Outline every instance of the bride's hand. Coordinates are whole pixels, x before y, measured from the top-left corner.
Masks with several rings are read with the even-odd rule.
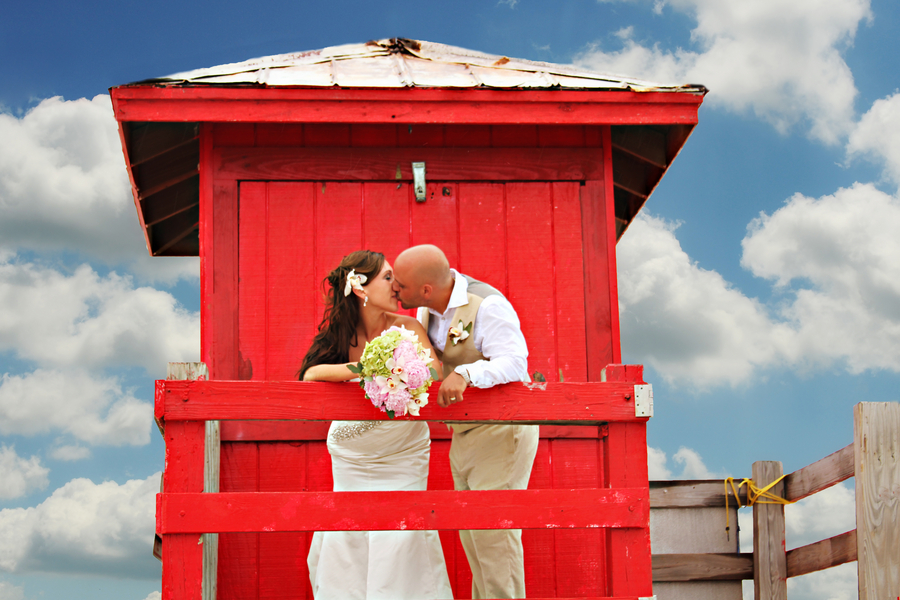
[[[348,367],[349,363],[343,364],[322,364],[309,367],[303,377],[303,381],[315,381],[338,382],[348,381],[357,377]]]

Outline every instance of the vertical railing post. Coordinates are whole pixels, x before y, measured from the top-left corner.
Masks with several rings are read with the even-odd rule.
[[[164,423],[165,455],[165,467],[163,485],[165,493],[191,492],[195,493],[204,491],[205,477],[205,448],[206,426],[202,421],[175,421]],[[204,546],[202,537],[195,534],[165,534],[162,539],[162,600],[202,600],[203,559]],[[206,378],[206,366],[202,363],[169,363],[167,380]]]
[[[858,403],[854,410],[854,450],[855,470],[858,578],[859,600],[871,600],[900,597],[900,403]]]
[[[786,588],[787,572],[785,537],[784,504],[754,503],[753,508],[753,555],[755,600],[787,600]],[[761,490],[783,475],[783,467],[781,462],[773,461],[756,461],[752,467],[752,478],[755,485]],[[775,496],[784,497],[784,482],[781,481],[769,490]]]

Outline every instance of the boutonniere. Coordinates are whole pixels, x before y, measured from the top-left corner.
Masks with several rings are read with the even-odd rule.
[[[473,323],[471,322],[465,326],[460,319],[458,326],[449,328],[449,336],[450,340],[454,346],[468,338],[472,331]]]

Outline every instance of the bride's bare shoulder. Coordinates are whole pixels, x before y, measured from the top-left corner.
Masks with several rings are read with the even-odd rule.
[[[407,315],[402,315],[394,313],[389,313],[392,319],[391,326],[403,326],[409,329],[417,332],[424,331],[424,330],[420,322],[416,319]]]

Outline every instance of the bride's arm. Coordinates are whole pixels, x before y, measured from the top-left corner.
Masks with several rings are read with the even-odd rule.
[[[338,382],[348,381],[359,376],[353,373],[348,367],[349,363],[343,364],[325,364],[315,365],[308,368],[303,377],[303,381],[315,381]]]

